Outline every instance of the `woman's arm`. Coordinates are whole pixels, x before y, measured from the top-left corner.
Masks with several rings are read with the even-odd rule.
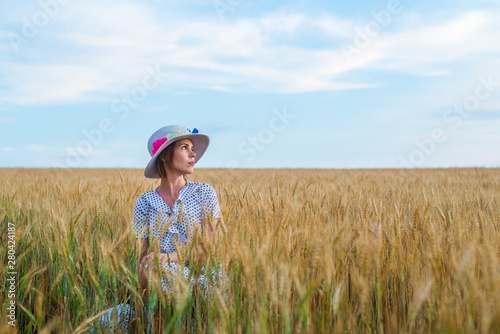
[[[154,260],[154,251],[148,254],[149,244],[149,238],[144,238],[139,241],[141,250],[140,252],[139,265],[137,271],[139,278],[140,283],[143,290],[147,290],[148,284],[148,278],[149,270],[153,268]],[[165,253],[159,254],[159,258],[163,267],[170,257],[170,262],[178,262],[177,253],[173,252],[170,253]]]
[[[212,220],[212,225],[207,224],[208,228],[204,229],[202,233],[202,237],[207,244],[212,244],[215,246],[217,243],[217,235],[216,230],[218,219],[216,218]],[[200,261],[204,259],[205,255],[204,251],[200,245],[198,245],[197,260]]]
[[[153,268],[155,252],[148,253],[149,247],[149,238],[145,238],[140,240],[140,250],[139,267],[137,271],[139,276],[140,283],[142,288],[147,290],[148,282],[147,278],[149,270]],[[174,252],[167,253],[162,253],[158,255],[162,266],[170,260],[170,262],[178,262],[177,252]]]
[[[205,234],[206,232],[205,239],[210,243],[217,244],[217,238],[216,229],[218,221],[218,218],[214,218],[212,221],[212,225],[206,224],[211,228],[206,229]]]
[[[147,252],[149,248],[149,240],[148,238],[144,238],[142,239],[137,239],[137,243],[135,244],[140,244],[140,249],[139,266],[137,270],[137,271],[142,289],[147,289],[147,277],[146,272],[144,269],[144,265],[145,259],[147,256]]]

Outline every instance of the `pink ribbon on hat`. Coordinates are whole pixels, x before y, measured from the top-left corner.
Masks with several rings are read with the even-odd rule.
[[[152,146],[153,146],[152,154],[154,155],[162,145],[164,143],[169,140],[167,139],[169,138],[165,137],[160,139],[159,139],[154,142],[153,142]]]
[[[188,134],[197,134],[199,133],[198,129],[195,128],[191,131],[190,129],[186,129],[187,131],[187,133],[168,134],[170,135],[169,136],[157,140],[152,144],[153,148],[152,153],[154,155],[162,145],[164,143],[170,139],[167,137],[173,138],[174,138],[181,135]]]

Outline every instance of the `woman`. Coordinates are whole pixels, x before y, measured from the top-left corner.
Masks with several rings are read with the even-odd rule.
[[[142,194],[137,200],[134,211],[133,229],[136,234],[138,245],[141,248],[138,273],[142,288],[147,291],[148,279],[158,272],[154,267],[155,255],[157,255],[162,267],[161,287],[165,292],[172,292],[175,274],[180,269],[185,278],[189,278],[188,262],[180,263],[181,255],[177,247],[187,246],[197,231],[202,231],[205,244],[215,241],[215,233],[218,219],[220,215],[220,209],[215,191],[209,184],[187,181],[187,175],[192,174],[194,166],[204,154],[209,144],[209,137],[181,126],[172,125],[158,129],[150,138],[147,145],[151,158],[145,170],[145,177],[156,179],[161,178],[160,184],[156,189]],[[110,309],[100,319],[100,325],[113,330],[120,328],[127,332],[130,315],[130,304],[122,304]],[[202,271],[197,282],[207,291],[211,286]],[[200,260],[205,256],[201,246],[197,246],[192,253]],[[212,281],[220,281],[223,272],[212,270]],[[150,248],[155,241],[159,242],[160,254],[155,254]],[[194,279],[190,280],[191,287]]]
[[[160,254],[156,254],[161,264],[162,270],[161,286],[164,291],[172,292],[173,273],[181,269],[186,279],[189,275],[188,263],[180,263],[180,255],[177,248],[187,245],[192,238],[196,231],[203,231],[205,242],[214,242],[214,234],[220,213],[220,209],[215,191],[209,184],[188,181],[186,176],[193,173],[194,166],[204,154],[209,144],[209,137],[181,126],[173,125],[161,128],[152,135],[148,142],[148,148],[151,158],[145,170],[145,176],[149,178],[161,178],[160,184],[156,189],[142,194],[137,200],[134,212],[133,228],[140,245],[140,263],[138,271],[142,288],[147,289],[148,277],[156,272],[153,267],[156,253],[150,250],[151,243],[155,240],[160,243]],[[202,259],[205,255],[201,246],[197,244],[193,253],[197,259]],[[205,284],[205,278],[202,274],[197,281],[201,284]]]

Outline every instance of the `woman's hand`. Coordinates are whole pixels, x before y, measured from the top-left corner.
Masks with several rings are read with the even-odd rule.
[[[159,256],[158,256],[162,267],[170,260],[170,262],[176,262],[180,261],[178,259],[177,252],[173,251],[175,252],[165,253],[160,253]],[[146,269],[147,270],[153,267],[154,263],[154,259],[155,253],[153,252],[143,257],[141,264],[142,269]]]
[[[178,263],[179,261],[177,254],[177,252],[173,251],[175,252],[165,253],[161,253],[159,256],[159,258],[161,262],[162,268],[170,259],[170,262],[174,262]]]
[[[150,269],[154,269],[154,258],[155,254],[153,252],[148,254],[143,257],[140,264],[139,263],[138,273],[140,280],[141,287],[144,289],[147,289],[148,283],[148,276]],[[167,263],[170,258],[170,262],[178,262],[177,252],[172,252],[170,253],[163,253],[159,254],[159,258],[162,268]]]

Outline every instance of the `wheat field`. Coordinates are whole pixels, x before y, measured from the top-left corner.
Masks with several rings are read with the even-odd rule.
[[[156,187],[159,181],[145,179],[141,169],[0,169],[1,235],[0,270],[5,278],[8,271],[8,226],[15,225],[16,255],[16,327],[8,325],[8,284],[3,284],[0,293],[0,333],[84,333],[106,309],[127,302],[132,310],[129,328],[132,333],[367,333],[500,333],[500,169],[470,168],[466,169],[378,170],[309,170],[305,169],[255,170],[199,169],[188,179],[211,184],[217,192],[222,211],[217,245],[206,245],[206,259],[197,265],[208,268],[221,264],[227,279],[208,297],[195,287],[193,293],[180,279],[172,294],[163,294],[157,283],[153,283],[149,301],[144,305],[136,272],[138,252],[134,247],[132,224],[134,203],[140,194]]]

